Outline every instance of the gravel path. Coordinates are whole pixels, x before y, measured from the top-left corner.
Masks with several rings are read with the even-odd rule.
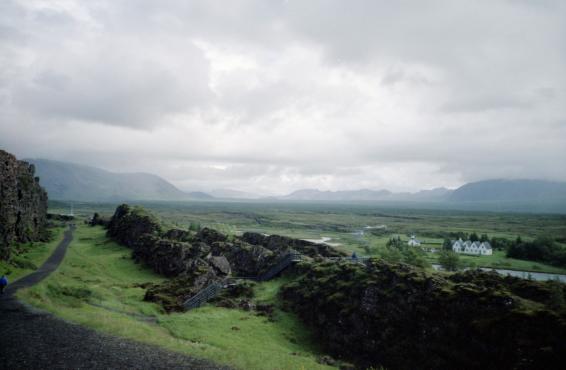
[[[48,260],[35,272],[10,285],[3,296],[0,296],[0,369],[154,369],[229,369],[203,360],[195,359],[151,346],[99,333],[57,318],[48,313],[34,309],[16,300],[13,294],[19,289],[32,286],[46,277],[55,270],[63,259],[67,248],[73,237],[73,229],[69,228],[63,240]]]

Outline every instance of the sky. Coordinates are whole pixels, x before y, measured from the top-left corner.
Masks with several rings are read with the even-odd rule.
[[[301,188],[317,188],[322,190],[385,189],[403,191],[458,186],[467,182],[495,178],[533,178],[566,181],[566,2],[559,0],[397,1],[365,0],[205,0],[13,1],[0,1],[0,147],[22,158],[44,158],[97,166],[111,171],[156,173],[185,190],[233,189],[267,195],[282,194]]]

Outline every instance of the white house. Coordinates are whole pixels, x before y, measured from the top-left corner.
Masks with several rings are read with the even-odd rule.
[[[478,242],[480,241],[471,242],[470,240],[464,241],[461,239],[453,242],[452,246],[452,250],[457,253],[469,254],[482,255],[492,255],[493,251],[491,246],[489,242]]]
[[[417,239],[416,239],[415,235],[412,235],[410,239],[407,244],[410,246],[420,246],[421,244],[421,242]]]

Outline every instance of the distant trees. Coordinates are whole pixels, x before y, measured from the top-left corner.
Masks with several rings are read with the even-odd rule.
[[[404,262],[411,265],[423,268],[430,266],[430,264],[425,257],[425,252],[420,248],[408,248],[403,254]]]
[[[438,258],[439,263],[444,270],[449,271],[457,271],[461,267],[461,263],[459,255],[455,252],[451,251],[442,250],[439,255],[439,260]]]
[[[397,236],[389,239],[384,249],[382,249],[380,254],[382,258],[389,262],[397,263],[400,262],[423,268],[431,265],[426,258],[426,254],[420,247],[410,247]]]
[[[387,247],[391,247],[400,248],[404,246],[404,244],[401,240],[399,236],[391,238],[390,238],[386,244]]]
[[[494,250],[507,250],[509,246],[514,242],[510,240],[505,238],[499,237],[493,237],[489,240],[491,245]]]
[[[444,239],[442,246],[442,249],[447,250],[452,250],[452,241],[449,239]]]
[[[507,250],[507,257],[512,258],[536,261],[547,263],[559,266],[566,266],[566,249],[555,243],[553,239],[549,237],[538,237],[534,240],[530,242],[523,242],[519,236],[515,242],[510,244]]]

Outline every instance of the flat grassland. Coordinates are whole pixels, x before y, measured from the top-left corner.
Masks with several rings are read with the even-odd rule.
[[[315,361],[320,353],[313,339],[295,316],[277,308],[273,320],[243,310],[222,308],[209,305],[184,313],[164,314],[157,304],[143,301],[145,290],[139,286],[147,282],[156,283],[164,279],[143,266],[132,262],[130,250],[107,239],[102,228],[79,225],[65,258],[58,270],[36,286],[18,293],[19,298],[33,305],[49,311],[65,319],[111,334],[159,346],[195,357],[204,358],[240,369],[331,369]],[[285,280],[278,279],[256,285],[256,302],[277,303],[276,293]]]
[[[154,211],[167,226],[188,228],[191,224],[210,227],[228,234],[240,234],[247,231],[284,235],[303,239],[324,240],[349,253],[355,252],[359,255],[379,255],[390,238],[399,237],[406,242],[412,233],[428,248],[439,248],[448,234],[457,232],[486,234],[490,237],[500,237],[514,240],[518,235],[524,240],[531,240],[539,236],[549,236],[556,239],[566,247],[566,215],[505,213],[470,211],[412,209],[399,207],[370,204],[247,202],[196,201],[192,202],[150,202],[136,203]],[[472,266],[555,273],[566,273],[566,269],[536,262],[505,258],[505,252],[495,250],[493,256],[461,256],[462,260]],[[95,211],[110,217],[117,204],[75,203],[75,210],[85,216],[91,216]],[[62,212],[68,209],[68,203],[52,204]],[[435,264],[439,255],[429,252],[426,258]]]

